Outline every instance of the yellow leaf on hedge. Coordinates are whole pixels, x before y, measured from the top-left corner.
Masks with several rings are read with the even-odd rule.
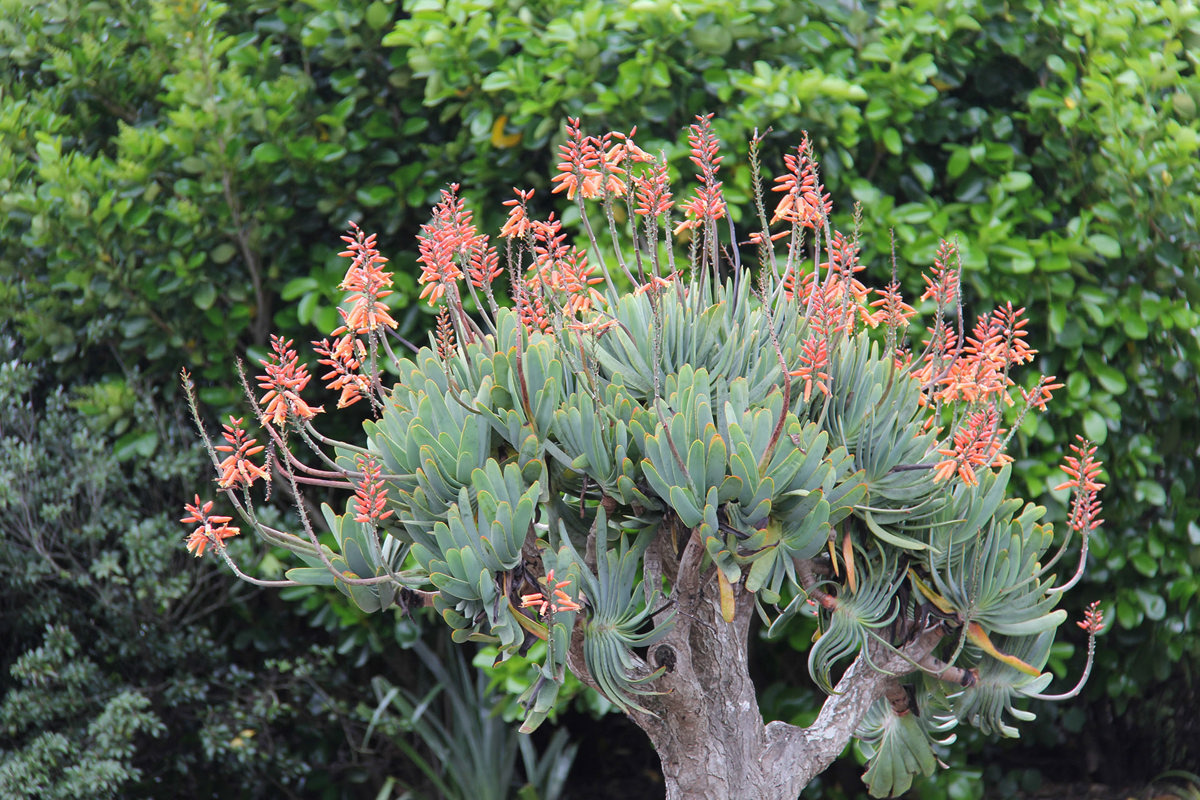
[[[504,149],[516,146],[522,139],[523,133],[518,131],[516,134],[504,134],[508,119],[507,115],[500,115],[496,119],[493,125],[491,133],[491,142],[493,146]]]

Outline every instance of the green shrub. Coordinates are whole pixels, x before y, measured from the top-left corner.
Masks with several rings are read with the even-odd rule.
[[[423,207],[441,180],[423,174],[422,158],[404,143],[427,124],[389,81],[387,61],[377,42],[394,9],[385,3],[234,3],[161,0],[138,4],[54,0],[30,8],[21,0],[3,0],[0,51],[10,65],[0,96],[0,231],[7,253],[0,270],[0,318],[11,321],[27,343],[30,358],[52,357],[63,377],[96,379],[135,362],[164,384],[182,361],[203,372],[208,356],[264,345],[282,294],[291,302],[284,328],[337,320],[328,298],[336,293],[336,278],[320,270],[335,250],[322,237],[300,235],[372,213],[386,232],[405,226],[404,208],[410,200]],[[399,280],[399,303],[414,283]],[[398,198],[387,175],[409,192]]]
[[[343,725],[360,739],[367,722],[355,714],[357,688],[373,674],[357,675],[334,660],[331,645],[309,652],[312,633],[271,613],[265,598],[229,586],[214,569],[198,566],[181,552],[174,496],[198,477],[197,455],[178,440],[186,424],[139,397],[136,409],[164,441],[163,454],[121,465],[105,427],[73,408],[71,396],[44,381],[44,372],[14,358],[7,339],[0,366],[0,608],[0,795],[6,798],[111,798],[162,797],[197,798],[229,793],[258,796],[284,786],[308,796],[350,797],[361,782],[381,783],[396,751],[386,747],[369,756],[354,752]]]
[[[313,406],[300,396],[312,379],[291,341],[275,336],[253,392],[241,370],[257,431],[279,456],[267,456],[238,420],[210,440],[188,375],[182,377],[222,492],[241,524],[198,497],[185,506],[189,551],[219,555],[238,577],[274,587],[334,586],[365,612],[432,606],[452,630],[455,642],[491,642],[504,659],[546,643],[522,702],[525,733],[536,729],[554,708],[568,670],[646,731],[661,758],[668,797],[793,798],[856,738],[869,765],[864,780],[877,798],[907,792],[916,773],[932,774],[957,724],[1015,737],[1024,699],[1064,701],[1080,691],[1048,695],[1050,647],[1067,614],[1054,608],[1084,568],[1058,559],[1070,540],[1099,526],[1100,465],[1083,436],[1063,468],[1073,489],[1069,522],[1058,529],[1039,523],[1046,509],[1009,496],[1008,431],[1063,387],[1042,375],[1029,391],[1017,387],[1009,370],[1033,359],[1021,312],[1009,304],[980,316],[966,339],[956,248],[944,241],[925,283],[934,310],[921,345],[908,345],[912,310],[895,282],[873,291],[859,282],[858,240],[829,229],[829,207],[810,142],[805,136],[774,183],[784,193],[767,221],[756,139],[750,144],[758,216],[747,235],[757,246],[757,268],[745,267],[718,172],[725,157],[705,115],[687,133],[699,185],[685,196],[669,182],[668,167],[620,132],[588,137],[572,119],[555,183],[573,200],[587,235],[586,248],[567,245],[560,218],[531,216],[521,190],[502,231],[505,265],[451,186],[420,235],[422,297],[442,308],[430,345],[400,356],[386,299],[392,276],[373,236],[352,225],[346,241],[348,309],[331,341],[313,343],[330,388],[342,390],[336,409]],[[776,640],[787,636],[792,618],[815,615],[819,634],[808,649],[808,675],[827,696],[807,727],[762,720],[749,670],[746,638],[756,613]],[[243,527],[294,555],[284,581],[248,579],[223,544]],[[283,529],[260,515],[257,482],[293,497],[298,518]],[[329,437],[324,422],[360,400],[372,416],[348,442]],[[1090,673],[1094,636],[1104,626],[1095,601],[1084,615]],[[505,274],[514,307],[499,305],[493,284]],[[353,496],[323,502],[331,488]],[[672,240],[687,231],[687,253]],[[481,310],[468,316],[464,296]]]

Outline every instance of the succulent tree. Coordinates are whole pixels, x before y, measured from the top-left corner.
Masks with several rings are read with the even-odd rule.
[[[373,237],[350,225],[343,325],[315,347],[341,408],[361,401],[371,411],[357,442],[332,441],[314,426],[323,411],[300,397],[311,376],[290,343],[277,338],[255,389],[241,377],[269,453],[234,419],[211,450],[219,487],[264,542],[289,549],[301,563],[276,582],[245,577],[221,544],[240,529],[197,497],[184,521],[197,525],[187,544],[198,555],[211,547],[243,578],[268,585],[334,584],[365,611],[431,606],[460,641],[491,642],[505,658],[544,640],[545,657],[523,700],[526,731],[546,718],[567,670],[608,698],[648,734],[661,759],[669,798],[793,798],[856,737],[869,757],[865,779],[875,796],[902,792],[917,773],[931,773],[958,723],[1013,737],[1027,698],[1045,698],[1049,649],[1066,614],[1054,606],[1082,571],[1088,534],[1098,523],[1099,464],[1083,439],[1064,467],[1074,495],[1065,531],[1041,521],[1046,510],[1007,495],[1013,460],[1004,452],[1025,414],[1043,409],[1057,383],[1047,376],[1017,384],[1010,370],[1032,359],[1019,309],[995,308],[964,329],[956,245],[943,243],[921,298],[931,320],[919,346],[908,344],[913,308],[903,302],[896,280],[872,292],[859,281],[858,240],[829,228],[830,202],[806,136],[772,186],[780,199],[769,217],[759,174],[759,139],[751,141],[755,231],[741,238],[721,193],[719,144],[706,117],[688,133],[699,185],[684,203],[674,201],[665,160],[638,149],[633,134],[584,135],[577,121],[569,123],[555,188],[579,209],[582,245],[570,244],[560,219],[530,217],[531,192],[517,191],[501,233],[504,263],[451,185],[418,237],[425,299],[442,307],[430,345],[416,349],[397,339],[386,299],[390,277]],[[762,721],[747,663],[747,639],[756,617],[773,637],[799,615],[816,616],[819,631],[808,657],[809,674],[828,699],[809,727]],[[270,527],[255,511],[258,482],[296,500],[297,530]],[[1077,533],[1083,555],[1062,582],[1053,570]],[[1093,608],[1085,621],[1090,654],[1102,622]],[[343,511],[307,498],[347,491]]]

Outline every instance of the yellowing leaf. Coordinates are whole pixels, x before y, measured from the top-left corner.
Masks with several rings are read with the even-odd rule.
[[[852,593],[857,591],[857,583],[853,547],[849,531],[848,529],[844,535],[842,545],[842,551],[846,566],[847,578],[847,585]]]
[[[1014,656],[1002,653],[993,645],[984,629],[976,623],[970,623],[967,628],[968,639],[985,652],[1001,662],[1005,663],[1026,674],[1036,677],[1040,674],[1040,670]]]
[[[919,591],[943,613],[948,614],[956,613],[950,603],[944,598],[938,594],[921,579],[910,568],[909,573],[910,577]]]
[[[732,585],[724,573],[724,572],[718,569],[717,572],[721,606],[722,618],[728,623],[733,621],[735,609],[735,605]]]
[[[548,630],[546,626],[532,619],[514,608],[510,605],[510,612],[515,618],[520,626],[528,632],[543,641],[547,641],[548,637]]]
[[[505,134],[505,130],[508,120],[507,115],[500,115],[496,119],[492,127],[491,136],[491,141],[492,145],[498,148],[505,149],[513,147],[520,143],[523,137],[523,133],[519,131],[514,134]]]

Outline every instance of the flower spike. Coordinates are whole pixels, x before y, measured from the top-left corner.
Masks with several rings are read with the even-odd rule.
[[[203,555],[206,547],[211,544],[216,549],[223,549],[225,540],[239,534],[241,529],[226,524],[231,521],[231,517],[211,514],[213,504],[211,500],[202,504],[197,494],[193,504],[185,504],[184,508],[187,515],[179,520],[185,524],[195,524],[199,526],[189,534],[186,540],[187,550],[198,557]]]

